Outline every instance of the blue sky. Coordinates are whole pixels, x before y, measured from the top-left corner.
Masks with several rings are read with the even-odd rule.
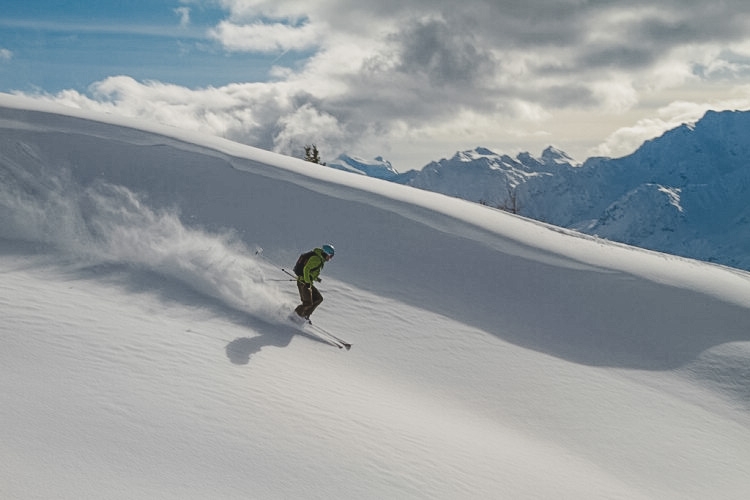
[[[0,21],[0,90],[76,107],[146,119],[221,136],[287,155],[300,156],[305,144],[315,143],[328,163],[341,152],[366,158],[382,156],[402,172],[480,145],[508,155],[527,150],[536,156],[550,144],[581,160],[597,155],[616,157],[630,153],[642,143],[682,123],[698,120],[707,110],[750,109],[750,4],[745,0],[710,2],[695,0],[633,0],[618,2],[586,2],[577,0],[464,0],[459,6],[451,0],[181,0],[71,1],[37,0],[5,3]]]
[[[34,0],[30,2],[12,2],[4,8],[0,23],[0,47],[12,53],[11,58],[0,65],[0,92],[41,89],[48,92],[57,92],[66,89],[84,91],[94,82],[116,75],[128,75],[138,80],[157,80],[192,87],[219,86],[234,82],[268,80],[268,72],[278,55],[225,51],[219,42],[208,37],[208,31],[222,19],[224,12],[215,5],[207,4],[189,9],[189,24],[181,25],[183,18],[181,11],[186,5],[176,1],[142,0],[112,1],[68,1]]]

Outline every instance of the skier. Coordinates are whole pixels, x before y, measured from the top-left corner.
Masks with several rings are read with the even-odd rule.
[[[297,277],[297,285],[302,303],[294,310],[298,317],[309,321],[309,317],[317,307],[324,299],[318,290],[313,284],[314,281],[321,282],[320,274],[325,264],[333,258],[335,251],[334,246],[327,244],[302,254],[299,258],[294,268],[294,271]]]

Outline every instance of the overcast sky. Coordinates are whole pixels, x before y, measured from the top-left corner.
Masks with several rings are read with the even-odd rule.
[[[305,144],[316,143],[326,161],[343,152],[367,158],[381,155],[402,172],[479,145],[508,155],[527,150],[537,157],[545,146],[554,145],[580,161],[595,155],[622,156],[667,129],[698,118],[708,109],[750,109],[750,2],[743,0],[706,1],[487,0],[137,0],[106,2],[36,0],[4,6],[0,24],[0,91],[23,93],[82,107],[138,116],[212,133],[267,149],[298,156]]]

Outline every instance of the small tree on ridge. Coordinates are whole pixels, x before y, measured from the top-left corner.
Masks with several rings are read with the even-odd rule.
[[[305,156],[304,160],[314,163],[322,165],[326,165],[326,163],[321,161],[320,157],[319,152],[316,145],[312,144],[313,145],[306,145],[304,148],[305,152]]]

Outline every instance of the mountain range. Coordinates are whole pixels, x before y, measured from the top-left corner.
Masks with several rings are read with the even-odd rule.
[[[750,165],[750,112],[730,111],[717,112],[709,111],[696,123],[682,125],[646,142],[633,153],[621,158],[592,157],[579,164],[559,148],[547,147],[538,158],[526,152],[513,157],[482,148],[457,153],[451,158],[433,162],[421,169],[399,174],[390,163],[379,157],[370,162],[342,155],[330,166],[351,171],[508,210],[522,216],[607,239],[649,249],[750,270]]]

